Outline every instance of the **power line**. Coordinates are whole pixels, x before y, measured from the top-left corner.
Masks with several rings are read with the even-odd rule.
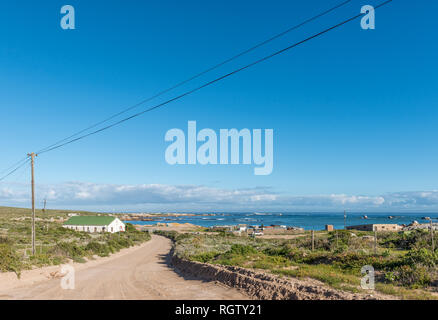
[[[8,173],[2,177],[1,176],[0,181],[2,181],[25,165],[29,163],[30,159],[28,157],[27,160],[23,163],[18,166]]]
[[[167,93],[197,78],[222,66],[254,50],[272,41],[285,35],[290,32],[299,28],[341,7],[350,2],[352,0],[347,0],[316,15],[267,39],[233,56],[199,73],[168,88],[121,111],[101,121],[94,124],[71,135],[46,147],[36,153],[42,153],[51,148],[87,131],[111,120],[141,105]]]
[[[2,174],[8,171],[9,170],[13,169],[12,168],[17,166],[29,158],[27,157],[24,158],[17,162],[13,164],[7,168],[0,172],[0,174]]]
[[[17,182],[21,184],[25,184],[25,185],[29,184],[28,181],[27,176],[29,172],[28,169],[29,165],[28,164],[29,162],[27,163],[17,171],[14,174],[15,176],[13,180],[15,182]]]
[[[253,66],[269,59],[285,52],[322,35],[330,31],[340,27],[364,15],[364,13],[360,13],[337,24],[291,45],[253,62],[215,79],[195,88],[166,101],[130,116],[107,126],[63,143],[52,147],[38,153],[40,154],[45,153],[59,148],[85,138],[103,131],[127,121],[165,105],[197,91],[203,88],[211,85],[230,76]],[[373,8],[377,9],[393,1],[391,0],[387,0]]]

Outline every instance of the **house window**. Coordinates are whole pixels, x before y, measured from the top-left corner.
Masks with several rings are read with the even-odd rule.
[[[95,227],[94,230],[94,232],[97,232],[97,227]]]
[[[113,227],[111,227],[111,232],[113,232]]]

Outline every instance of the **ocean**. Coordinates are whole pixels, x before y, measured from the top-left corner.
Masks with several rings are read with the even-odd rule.
[[[334,225],[335,228],[340,229],[344,228],[344,213],[338,213],[257,213],[253,212],[251,213],[210,213],[209,217],[203,213],[195,214],[195,216],[182,216],[176,217],[172,216],[166,217],[158,217],[153,221],[125,221],[134,224],[146,225],[155,224],[159,222],[164,223],[190,223],[196,225],[207,227],[218,225],[234,225],[238,224],[257,225],[281,225],[301,227],[307,230],[320,230],[324,229],[326,224]],[[366,214],[354,213],[347,213],[346,226],[362,224],[383,224],[387,223],[408,224],[415,220],[421,223],[426,223],[430,221],[424,220],[421,217],[429,217],[438,219],[438,213],[367,213],[368,220],[362,217]],[[389,216],[393,217],[391,220]]]

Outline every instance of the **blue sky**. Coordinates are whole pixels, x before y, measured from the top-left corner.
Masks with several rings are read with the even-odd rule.
[[[376,30],[362,30],[358,20],[272,59],[159,109],[97,135],[37,157],[36,172],[38,199],[48,197],[52,207],[79,207],[162,210],[276,209],[281,210],[438,210],[438,169],[437,131],[438,107],[435,11],[438,4],[396,0],[376,12]],[[17,1],[0,4],[0,104],[2,113],[0,131],[0,171],[24,156],[144,99],[342,1],[189,1],[43,1]],[[171,166],[164,161],[166,131],[172,128],[187,130],[188,120],[196,120],[199,128],[274,129],[274,170],[270,176],[253,175],[253,166],[243,165]],[[352,0],[348,5],[154,101],[158,103],[310,35],[359,12],[362,5],[381,2]],[[0,183],[0,202],[6,205],[29,205],[26,188],[30,173],[25,168]],[[76,13],[76,30],[60,29],[60,8],[66,4],[74,5]],[[396,194],[400,201],[390,202]],[[136,190],[127,194],[123,190]]]

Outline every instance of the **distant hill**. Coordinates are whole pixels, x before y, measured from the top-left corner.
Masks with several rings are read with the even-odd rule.
[[[4,206],[0,206],[0,215],[9,214],[31,214],[32,211],[31,208],[8,207]],[[79,213],[85,215],[95,215],[99,213],[94,212],[75,210],[52,209],[46,209],[46,214],[62,214],[75,213]],[[38,215],[43,213],[43,209],[36,209],[36,214],[39,214]]]

